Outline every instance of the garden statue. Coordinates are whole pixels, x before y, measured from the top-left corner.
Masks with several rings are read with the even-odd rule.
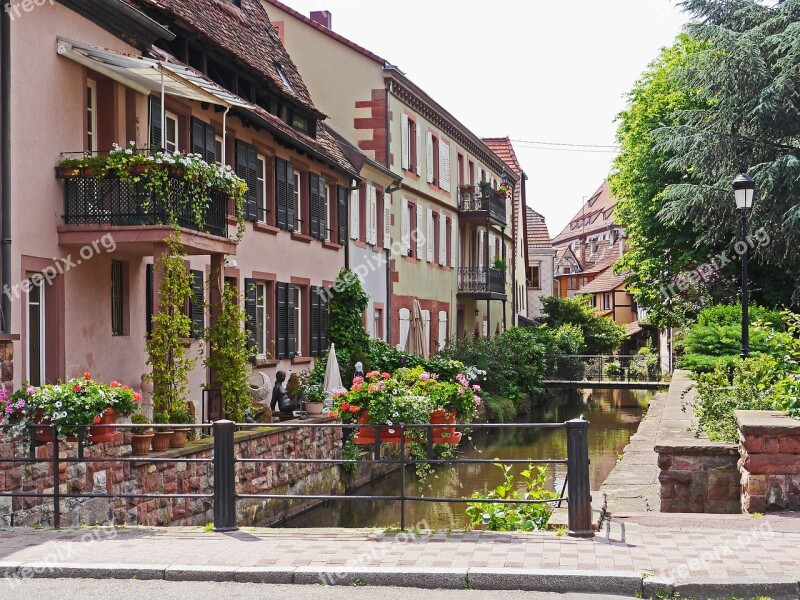
[[[270,407],[274,412],[277,406],[278,411],[282,413],[290,413],[301,409],[300,402],[294,399],[289,396],[284,385],[286,378],[286,374],[283,370],[276,373],[276,380],[273,387],[272,398]]]
[[[357,377],[364,377],[364,371],[362,361],[361,363],[360,361],[355,363],[354,368],[354,378]]]
[[[140,389],[142,398],[141,411],[148,419],[153,419],[152,393],[154,388],[152,381],[150,381],[147,374],[142,374],[141,377]]]

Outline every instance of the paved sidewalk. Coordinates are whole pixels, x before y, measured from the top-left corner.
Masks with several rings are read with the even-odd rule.
[[[13,586],[13,577],[111,577],[122,578],[249,581],[275,583],[303,583],[401,585],[412,587],[527,589],[542,591],[601,591],[610,593],[655,595],[655,588],[673,589],[685,596],[721,597],[749,595],[740,584],[755,584],[760,595],[797,598],[800,578],[800,518],[768,516],[758,520],[737,515],[694,517],[661,515],[646,523],[626,523],[624,542],[617,523],[609,541],[603,535],[590,539],[576,539],[545,532],[528,534],[458,533],[395,533],[361,530],[332,530],[248,529],[226,534],[193,529],[106,528],[53,531],[17,528],[0,531],[0,572]]]
[[[691,428],[693,413],[691,407],[693,391],[683,398],[683,393],[692,385],[687,371],[675,371],[668,392],[657,394],[652,401],[646,415],[624,451],[623,457],[601,486],[600,493],[607,493],[609,510],[614,517],[660,510],[660,486],[658,480],[659,469],[657,464],[658,456],[654,449],[657,444],[668,441],[697,439],[697,435]]]

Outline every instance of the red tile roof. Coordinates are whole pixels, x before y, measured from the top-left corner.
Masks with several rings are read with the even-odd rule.
[[[518,161],[512,144],[508,136],[503,138],[481,138],[485,145],[493,152],[515,173],[521,177],[522,169]]]
[[[548,228],[544,216],[543,216],[529,207],[526,207],[527,211],[527,244],[529,248],[552,248]]]
[[[567,243],[582,236],[606,230],[615,224],[615,217],[613,211],[616,205],[617,201],[611,193],[609,183],[605,180],[600,187],[583,206],[566,227],[553,240],[553,245],[555,246]]]
[[[173,18],[182,26],[196,34],[232,57],[237,62],[248,67],[266,79],[272,88],[291,98],[320,116],[324,116],[315,108],[304,81],[283,45],[260,0],[241,0],[241,9],[230,2],[215,0],[126,0],[126,2],[149,13],[156,12],[165,13]],[[279,72],[280,67],[292,87],[285,85]]]
[[[381,65],[390,64],[386,60],[359,45],[340,35],[332,30],[302,14],[283,3],[277,0],[263,0],[268,3],[298,19],[321,32],[353,49]]]
[[[609,266],[606,270],[585,286],[578,290],[578,293],[596,293],[609,292],[615,290],[620,287],[624,286],[626,277],[623,275],[618,275],[614,274],[613,269]]]

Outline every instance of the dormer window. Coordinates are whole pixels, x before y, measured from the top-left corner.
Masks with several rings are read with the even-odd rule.
[[[228,0],[228,2],[239,8],[241,8],[241,0]]]

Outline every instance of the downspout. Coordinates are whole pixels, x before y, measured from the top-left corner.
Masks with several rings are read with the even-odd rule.
[[[512,293],[512,309],[513,313],[512,320],[512,327],[518,327],[518,311],[517,304],[518,298],[517,281],[516,277],[517,273],[517,241],[516,228],[518,213],[516,194],[517,186],[516,181],[512,186],[512,205],[514,208],[514,214],[512,224],[512,247],[513,251],[512,264],[512,280],[513,284]]]
[[[1,239],[0,248],[2,255],[0,262],[0,284],[4,286],[9,285],[11,270],[11,227],[10,218],[11,184],[10,170],[11,160],[10,154],[11,146],[10,126],[11,118],[11,55],[10,32],[11,16],[8,10],[1,10],[2,20],[0,27],[0,101],[2,105],[0,111],[0,181],[0,235]],[[0,330],[4,333],[11,333],[11,299],[9,295],[4,293],[0,305],[2,312],[2,326]]]
[[[391,346],[392,342],[391,328],[392,316],[392,284],[391,261],[391,248],[385,250],[387,259],[385,268],[386,280],[386,306],[384,320],[384,325],[386,332],[386,343]],[[385,105],[386,157],[386,168],[391,170],[391,155],[390,116],[390,91],[387,87]],[[392,195],[389,195],[393,205],[394,205]],[[387,235],[385,231],[383,236]]]
[[[161,126],[161,148],[166,148],[166,138],[167,134],[166,127],[166,110],[165,106],[166,102],[165,93],[165,87],[164,74],[163,70],[160,71],[161,77],[161,96],[160,100],[161,110],[160,120]]]
[[[222,150],[221,163],[223,166],[227,164],[226,161],[226,152],[227,130],[227,116],[231,106],[226,106],[223,116],[223,127],[222,146]]]

